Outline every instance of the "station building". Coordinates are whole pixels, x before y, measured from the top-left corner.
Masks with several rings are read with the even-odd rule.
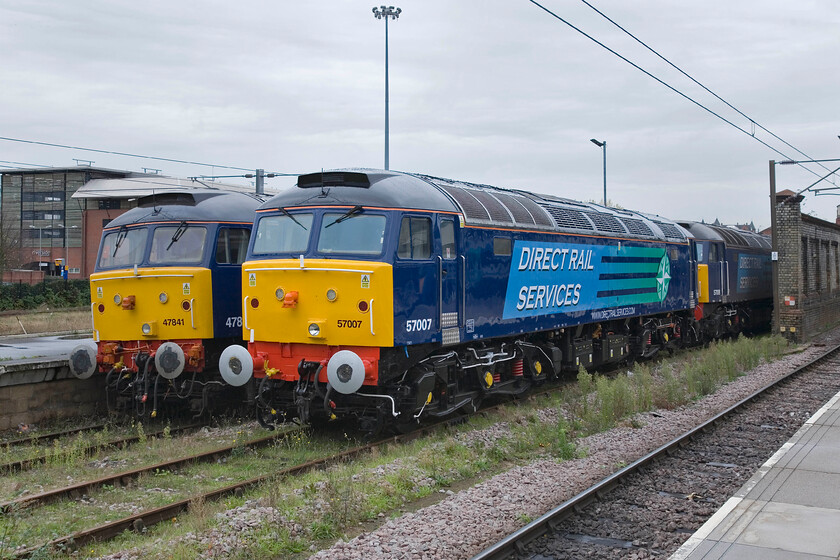
[[[94,270],[96,257],[103,228],[114,218],[136,206],[138,198],[156,193],[188,190],[192,188],[209,186],[226,190],[253,191],[251,187],[215,183],[199,184],[189,179],[180,179],[154,174],[85,166],[3,170],[0,179],[0,266],[3,282],[37,283],[47,276],[61,276],[65,270],[69,279],[87,279]]]

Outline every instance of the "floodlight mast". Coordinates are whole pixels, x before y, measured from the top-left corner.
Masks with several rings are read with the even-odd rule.
[[[392,18],[397,20],[402,10],[398,7],[384,6],[377,7],[373,7],[372,11],[376,19],[385,19],[385,131],[384,166],[385,171],[389,169],[389,84],[388,61],[388,20]]]

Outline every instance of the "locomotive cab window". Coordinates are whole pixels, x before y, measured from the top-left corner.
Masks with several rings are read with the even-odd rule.
[[[709,262],[716,262],[721,260],[720,258],[718,245],[715,243],[711,243],[709,247]]]
[[[243,228],[237,228],[221,227],[218,232],[216,250],[216,262],[220,264],[242,264],[245,260],[248,244],[250,237],[250,230]]]
[[[454,221],[450,219],[442,219],[440,222],[440,232],[442,256],[445,259],[451,260],[456,258],[455,230]]]
[[[317,249],[319,253],[326,254],[337,253],[367,255],[379,255],[382,251],[386,222],[385,215],[368,215],[357,213],[352,211],[344,213],[328,213],[324,214],[319,235]]]
[[[127,267],[142,263],[148,232],[148,228],[131,228],[107,233],[103,238],[102,249],[99,259],[99,268],[105,268]]]
[[[256,235],[253,249],[253,253],[257,255],[275,253],[304,253],[308,247],[313,219],[313,213],[297,213],[287,215],[267,216],[260,219],[257,224]]]
[[[403,259],[422,260],[430,258],[431,254],[431,220],[427,218],[415,217],[404,217],[401,224],[398,246],[398,257]]]
[[[153,234],[151,250],[148,261],[152,264],[172,264],[197,263],[201,261],[204,254],[206,235],[207,231],[205,227],[191,225],[184,222],[177,226],[162,226],[155,229]]]

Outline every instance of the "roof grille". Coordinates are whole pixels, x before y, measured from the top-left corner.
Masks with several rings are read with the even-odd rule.
[[[522,204],[529,212],[538,226],[549,227],[553,228],[555,224],[552,219],[546,211],[546,209],[529,198],[523,197],[517,197],[516,200]]]
[[[746,238],[739,233],[727,228],[713,226],[709,226],[715,231],[721,235],[728,244],[746,247],[750,246]]]
[[[514,220],[518,224],[534,225],[536,223],[533,216],[523,204],[522,199],[502,193],[494,193],[494,195],[510,212]]]
[[[611,215],[602,213],[587,212],[585,213],[594,224],[597,230],[607,232],[623,234],[627,233],[621,222],[615,217]]]
[[[677,226],[675,225],[654,220],[654,222],[662,231],[666,238],[680,239],[681,240],[685,239],[683,234]]]
[[[513,222],[513,219],[510,212],[502,205],[500,201],[493,196],[489,191],[470,190],[469,192],[478,199],[488,212],[490,216],[491,221],[498,223],[505,223],[509,224]]]
[[[645,222],[639,219],[624,217],[620,219],[626,227],[629,233],[647,237],[653,237],[653,232]]]
[[[544,208],[554,219],[559,228],[577,229],[593,231],[594,227],[582,212],[559,207],[546,205]]]
[[[490,216],[485,207],[467,190],[451,186],[438,184],[442,188],[451,196],[455,199],[464,211],[466,218],[485,221],[490,221]]]

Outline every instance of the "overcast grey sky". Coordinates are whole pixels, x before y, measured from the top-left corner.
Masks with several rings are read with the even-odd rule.
[[[372,15],[373,2],[346,0],[295,2],[222,1],[0,0],[0,136],[278,172],[305,173],[335,167],[383,167],[384,135],[384,23]],[[786,159],[662,86],[526,0],[402,0],[400,20],[390,23],[390,168],[588,200],[602,198],[602,152],[589,139],[607,140],[607,197],[618,205],[672,217],[769,225],[768,161]],[[840,158],[840,13],[835,0],[708,0],[701,2],[591,0],[592,4],[763,126],[814,158]],[[544,0],[543,5],[665,81],[749,131],[750,123],[663,63],[579,0]],[[0,166],[8,161],[57,166],[74,165],[73,158],[93,160],[95,166],[137,170],[156,167],[168,175],[228,174],[232,171],[0,141]],[[778,188],[803,189],[819,177],[799,167],[778,167]],[[803,209],[833,222],[840,197],[808,195]],[[805,158],[756,127],[755,134],[790,157]],[[293,184],[293,179],[270,179],[269,185],[278,189]]]

